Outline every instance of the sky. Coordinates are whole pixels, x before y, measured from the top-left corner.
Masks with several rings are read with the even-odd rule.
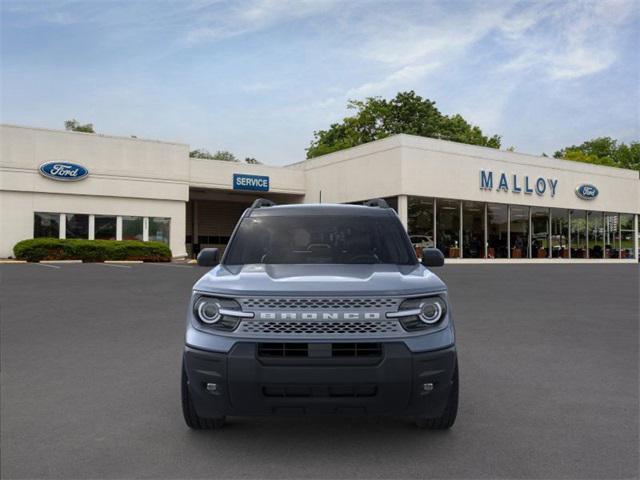
[[[305,0],[189,1],[72,1],[0,0],[1,80],[1,123],[61,129],[68,118],[94,124],[97,133],[184,142],[193,149],[228,150],[240,158],[254,157],[266,164],[281,165],[303,160],[314,133],[351,114],[346,101],[372,96],[393,97],[399,91],[411,90],[434,101],[443,114],[460,114],[488,135],[501,134],[503,147],[530,154],[548,153],[601,135],[627,142],[640,139],[640,1],[431,1],[409,2]]]

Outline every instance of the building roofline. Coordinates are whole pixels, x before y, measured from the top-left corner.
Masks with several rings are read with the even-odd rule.
[[[634,176],[640,179],[640,172],[630,169],[578,162],[572,160],[510,151],[488,147],[408,134],[395,134],[387,137],[340,150],[284,166],[287,167],[301,167],[317,160],[328,160],[343,155],[347,152],[357,152],[368,149],[374,152],[382,149],[375,148],[391,141],[397,142],[397,147],[420,148],[430,151],[470,156],[550,168],[559,168],[576,171],[578,167],[584,167],[593,173],[602,174],[607,174],[620,177],[629,177]],[[415,145],[416,141],[423,145]],[[551,163],[557,163],[557,165],[548,165]]]
[[[21,125],[6,123],[0,123],[0,127],[19,128],[19,129],[43,131],[61,134],[78,135],[82,135],[112,139],[123,140],[127,140],[137,142],[146,142],[182,146],[189,148],[189,144],[185,143],[143,138],[113,135],[108,134],[96,133],[80,132],[57,129]]]

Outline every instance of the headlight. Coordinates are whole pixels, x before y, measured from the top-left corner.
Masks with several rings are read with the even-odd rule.
[[[220,303],[215,299],[204,297],[196,302],[196,310],[199,320],[206,324],[213,324],[217,322],[221,319],[220,311],[221,307]]]
[[[421,303],[419,316],[420,320],[427,324],[431,325],[439,322],[443,315],[445,309],[444,302],[436,297],[426,299]]]
[[[242,318],[252,318],[255,314],[248,312],[243,312],[239,304],[233,299],[204,296],[200,296],[195,301],[193,308],[194,315],[198,321],[208,326],[216,329],[229,331],[235,330]]]
[[[410,331],[424,329],[437,324],[446,316],[446,302],[441,296],[432,296],[405,300],[400,306],[398,312],[392,312],[387,314],[387,318],[397,318],[405,329]]]

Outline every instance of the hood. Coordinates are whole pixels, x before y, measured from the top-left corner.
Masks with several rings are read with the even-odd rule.
[[[354,265],[318,264],[275,265],[251,264],[252,265],[217,266],[204,275],[194,286],[195,290],[236,296],[285,295],[295,296],[300,295],[342,295],[347,296],[357,293],[363,295],[410,295],[436,292],[445,290],[446,286],[436,275],[421,265],[402,265],[358,264]]]

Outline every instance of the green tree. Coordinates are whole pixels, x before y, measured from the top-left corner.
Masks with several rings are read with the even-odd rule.
[[[248,164],[261,164],[263,163],[259,161],[255,158],[251,157],[246,157],[245,159],[245,163]]]
[[[73,120],[68,120],[64,122],[65,128],[67,131],[71,131],[89,133],[95,133],[94,129],[93,124],[89,123],[84,125],[79,123],[76,119],[71,119]]]
[[[416,135],[496,148],[500,148],[501,137],[497,135],[490,137],[485,136],[480,128],[469,123],[460,115],[445,116],[437,109],[434,102],[416,95],[414,91],[398,92],[395,98],[388,100],[378,97],[369,97],[364,100],[349,100],[347,107],[356,111],[354,115],[344,118],[341,123],[334,123],[326,130],[315,131],[313,140],[307,150],[307,158],[315,157],[401,133]]]
[[[225,151],[218,151],[212,155],[207,149],[197,149],[190,151],[190,157],[195,158],[214,160],[220,160],[225,161],[238,162],[238,160],[231,152]]]
[[[554,157],[581,162],[623,168],[632,169],[640,171],[640,141],[633,141],[628,145],[608,137],[600,137],[583,142],[581,145],[573,145],[562,149],[554,153]]]

